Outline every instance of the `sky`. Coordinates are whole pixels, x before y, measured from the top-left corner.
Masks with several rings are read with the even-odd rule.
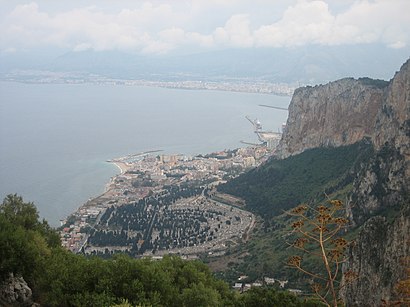
[[[46,49],[58,49],[72,51],[94,50],[98,51],[117,50],[141,54],[156,55],[197,52],[235,48],[262,48],[297,47],[309,45],[345,45],[379,43],[392,48],[407,48],[410,43],[410,0],[404,0],[274,0],[178,0],[170,1],[158,0],[152,1],[76,0],[65,1],[49,0],[22,1],[0,0],[0,53],[7,53]]]

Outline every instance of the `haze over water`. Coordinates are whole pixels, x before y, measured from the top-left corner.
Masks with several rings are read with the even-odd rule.
[[[58,225],[58,220],[73,212],[89,198],[101,194],[110,177],[118,173],[118,169],[105,160],[128,154],[151,150],[162,150],[166,153],[179,153],[191,155],[245,146],[239,140],[258,142],[252,126],[244,117],[258,118],[262,122],[263,128],[277,131],[286,120],[287,112],[259,107],[258,103],[287,107],[291,97],[230,92],[177,90],[158,88],[83,84],[79,85],[29,84],[2,82],[0,87],[0,198],[11,193],[18,193],[27,201],[33,201],[40,211],[40,215],[48,220],[54,226]]]

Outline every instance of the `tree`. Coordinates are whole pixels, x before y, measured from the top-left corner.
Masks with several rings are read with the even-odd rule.
[[[57,247],[61,245],[60,237],[56,231],[49,226],[48,222],[44,220],[41,223],[39,220],[39,216],[36,206],[31,202],[24,202],[23,198],[15,194],[8,194],[0,205],[0,214],[8,222],[14,225],[14,227],[22,227],[26,231],[36,231],[40,233],[45,239],[47,243],[50,247]]]
[[[8,221],[17,226],[21,226],[27,230],[34,230],[39,224],[38,220],[39,216],[36,208],[33,203],[25,203],[22,198],[16,194],[7,195],[3,202],[0,206],[0,212]]]
[[[220,295],[216,290],[209,287],[205,287],[203,283],[194,283],[191,287],[183,289],[182,294],[182,298],[183,302],[182,306],[191,307],[200,307],[221,306],[221,299]]]
[[[289,292],[282,291],[278,291],[273,288],[263,287],[252,287],[251,289],[241,294],[238,304],[238,306],[254,307],[297,307],[302,306],[306,307],[313,306],[317,306],[316,302],[307,301],[303,301],[298,297],[294,295]]]
[[[37,299],[38,290],[42,282],[42,278],[49,259],[55,248],[59,248],[61,244],[58,233],[50,227],[46,221],[40,222],[38,212],[33,203],[29,202],[24,202],[21,196],[15,194],[8,195],[0,205],[0,282],[8,277],[12,273],[15,275],[23,277],[33,291],[33,298]]]
[[[340,235],[342,231],[346,226],[349,221],[341,215],[344,210],[343,203],[339,200],[330,200],[328,205],[320,205],[314,208],[305,204],[288,211],[288,214],[298,219],[292,223],[292,235],[296,237],[294,241],[288,244],[301,252],[290,257],[287,264],[309,276],[313,282],[311,287],[315,295],[324,303],[328,306],[337,306],[339,301],[338,298],[338,292],[341,288],[340,283],[340,279],[342,275],[341,268],[341,264],[346,260],[344,257],[345,251],[350,242]],[[306,268],[303,257],[306,256],[320,259],[323,265],[319,272],[314,272]],[[349,271],[344,272],[344,280],[347,282],[354,280],[357,276],[355,272]]]

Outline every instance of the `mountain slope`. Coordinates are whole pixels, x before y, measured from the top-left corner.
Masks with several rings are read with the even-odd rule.
[[[349,261],[344,267],[345,271],[351,269],[358,273],[358,278],[344,290],[343,298],[347,306],[368,306],[379,305],[383,301],[396,302],[402,299],[394,290],[399,282],[407,278],[405,270],[409,268],[408,258],[410,254],[410,235],[408,226],[410,222],[410,62],[409,59],[389,82],[367,79],[344,79],[324,85],[302,88],[295,91],[289,109],[287,129],[282,138],[277,158],[221,187],[225,191],[245,198],[249,209],[263,214],[278,215],[281,209],[286,209],[296,205],[296,201],[306,201],[313,198],[320,200],[319,194],[327,191],[325,187],[329,184],[331,196],[347,196],[346,209],[353,227],[358,227],[355,232],[359,234],[355,245],[348,252]],[[370,149],[362,150],[356,149],[363,140],[368,140]],[[334,159],[328,161],[320,154],[324,152],[333,152]],[[318,171],[322,174],[331,173],[334,177],[317,176]],[[288,163],[292,164],[283,170],[280,168]],[[369,291],[375,294],[373,298],[368,297]],[[310,154],[314,154],[310,161],[306,159]],[[354,155],[358,160],[351,159]],[[293,195],[288,191],[294,191]]]
[[[364,76],[375,78],[387,78],[393,73],[395,68],[407,58],[409,53],[409,48],[394,49],[378,44],[363,44],[344,46],[326,46],[312,45],[301,48],[270,48],[232,49],[193,54],[151,56],[115,51],[94,51],[68,52],[58,55],[58,50],[44,56],[43,52],[0,54],[0,62],[5,65],[0,66],[0,73],[6,73],[16,69],[28,69],[62,71],[66,72],[71,71],[90,73],[116,78],[158,80],[234,80],[238,79],[244,81],[257,79],[277,83],[298,84],[316,84],[338,79],[346,76],[358,78]]]
[[[346,189],[350,190],[356,173],[359,169],[361,163],[367,162],[373,153],[373,147],[367,140],[352,145],[335,148],[314,148],[297,155],[281,160],[273,158],[262,166],[253,170],[219,187],[220,191],[238,196],[245,200],[248,209],[266,217],[270,217],[282,214],[283,210],[287,210],[303,202],[324,200],[325,195]]]

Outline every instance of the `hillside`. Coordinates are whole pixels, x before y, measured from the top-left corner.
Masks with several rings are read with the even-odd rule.
[[[239,271],[258,273],[265,271],[252,265],[255,259],[274,259],[263,264],[279,274],[275,261],[285,258],[284,246],[279,244],[280,235],[277,229],[282,227],[279,216],[283,211],[303,202],[320,201],[326,194],[346,200],[346,210],[351,223],[351,232],[358,236],[356,245],[349,250],[349,261],[344,270],[354,269],[360,273],[357,280],[344,289],[343,297],[346,305],[379,305],[381,301],[392,302],[403,299],[395,288],[400,281],[408,278],[402,266],[409,267],[408,257],[410,253],[409,209],[410,203],[410,61],[409,59],[389,82],[367,79],[344,79],[327,84],[297,89],[291,101],[286,129],[275,157],[260,167],[220,187],[221,191],[243,197],[249,210],[262,214],[265,220],[264,226],[254,234],[255,243],[238,252],[250,255],[230,268]],[[375,295],[370,299],[368,295],[369,288]]]
[[[342,197],[346,197],[346,193],[351,190],[355,174],[359,170],[361,163],[367,162],[373,153],[373,147],[367,140],[354,144],[336,148],[316,148],[307,150],[301,154],[282,159],[272,158],[261,167],[254,169],[219,187],[220,191],[238,196],[245,200],[247,208],[267,218],[279,215],[303,202],[315,202],[323,200],[326,194],[331,195],[335,193]]]
[[[61,72],[81,72],[114,78],[127,79],[168,80],[180,81],[185,80],[219,81],[234,80],[247,82],[257,80],[262,80],[275,83],[300,84],[317,84],[348,76],[357,78],[367,76],[374,78],[388,78],[397,66],[408,56],[409,48],[394,49],[378,44],[362,44],[360,45],[330,46],[310,45],[300,48],[284,48],[233,49],[178,55],[166,55],[149,56],[117,51],[77,51],[58,55],[56,52],[27,54],[26,52],[6,53],[0,53],[0,60],[3,64],[0,68],[0,74],[6,75],[14,72],[30,70]]]

